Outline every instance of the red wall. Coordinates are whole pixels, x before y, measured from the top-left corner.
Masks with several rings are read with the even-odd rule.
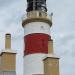
[[[38,33],[34,34],[30,34],[24,37],[25,47],[24,54],[26,55],[36,53],[43,53],[47,54],[48,52],[48,41],[50,38],[50,36],[46,34]]]

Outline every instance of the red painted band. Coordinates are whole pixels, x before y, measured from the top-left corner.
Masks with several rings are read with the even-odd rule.
[[[48,52],[48,40],[52,39],[51,38],[49,35],[41,33],[37,33],[33,34],[30,34],[25,36],[24,38],[25,46],[24,55],[32,54],[37,53],[43,53],[47,54]]]

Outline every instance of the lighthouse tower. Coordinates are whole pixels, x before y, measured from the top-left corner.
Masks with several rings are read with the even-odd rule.
[[[47,64],[51,63],[53,62],[49,62],[50,60],[54,61],[55,59],[55,61],[59,59],[55,57],[56,58],[51,58],[54,57],[53,54],[53,40],[51,38],[50,33],[50,29],[52,25],[52,20],[51,16],[47,14],[46,0],[27,0],[27,14],[25,18],[23,19],[22,24],[22,25],[24,29],[24,75],[53,75],[50,71],[50,73],[48,73],[49,72],[48,68],[49,68]],[[52,57],[47,57],[48,54],[52,55],[50,56]],[[49,63],[45,64],[48,60]],[[48,71],[47,73],[46,69],[46,67]],[[59,75],[57,74],[59,73],[55,74],[54,75]],[[57,70],[58,65],[56,68]],[[53,72],[53,69],[52,70]]]

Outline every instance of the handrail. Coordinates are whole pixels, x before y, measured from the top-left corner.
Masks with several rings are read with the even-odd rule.
[[[44,15],[42,14],[42,16],[39,15],[37,15],[37,13],[39,14],[39,12],[36,13],[35,11],[35,14],[34,13],[31,13],[31,14],[28,13],[23,15],[22,20],[25,20],[25,19],[30,19],[30,18],[45,18],[49,20],[52,21],[52,13],[51,14],[46,14]],[[28,15],[29,14],[29,15]]]

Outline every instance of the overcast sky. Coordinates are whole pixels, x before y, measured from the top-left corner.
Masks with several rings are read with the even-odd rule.
[[[53,12],[53,25],[51,29],[52,40],[53,38],[54,40],[54,50],[56,54],[60,57],[60,75],[75,75],[75,0],[47,0],[48,13],[51,14],[49,13]],[[24,31],[21,25],[23,16],[25,16],[23,15],[27,13],[25,12],[26,8],[26,0],[0,0],[0,50],[5,48],[5,44],[4,46],[5,40],[4,41],[5,37],[6,32],[7,33],[11,33],[12,37],[12,49],[17,50],[17,75],[22,75],[23,73],[23,57],[22,59],[23,53],[23,41]]]

